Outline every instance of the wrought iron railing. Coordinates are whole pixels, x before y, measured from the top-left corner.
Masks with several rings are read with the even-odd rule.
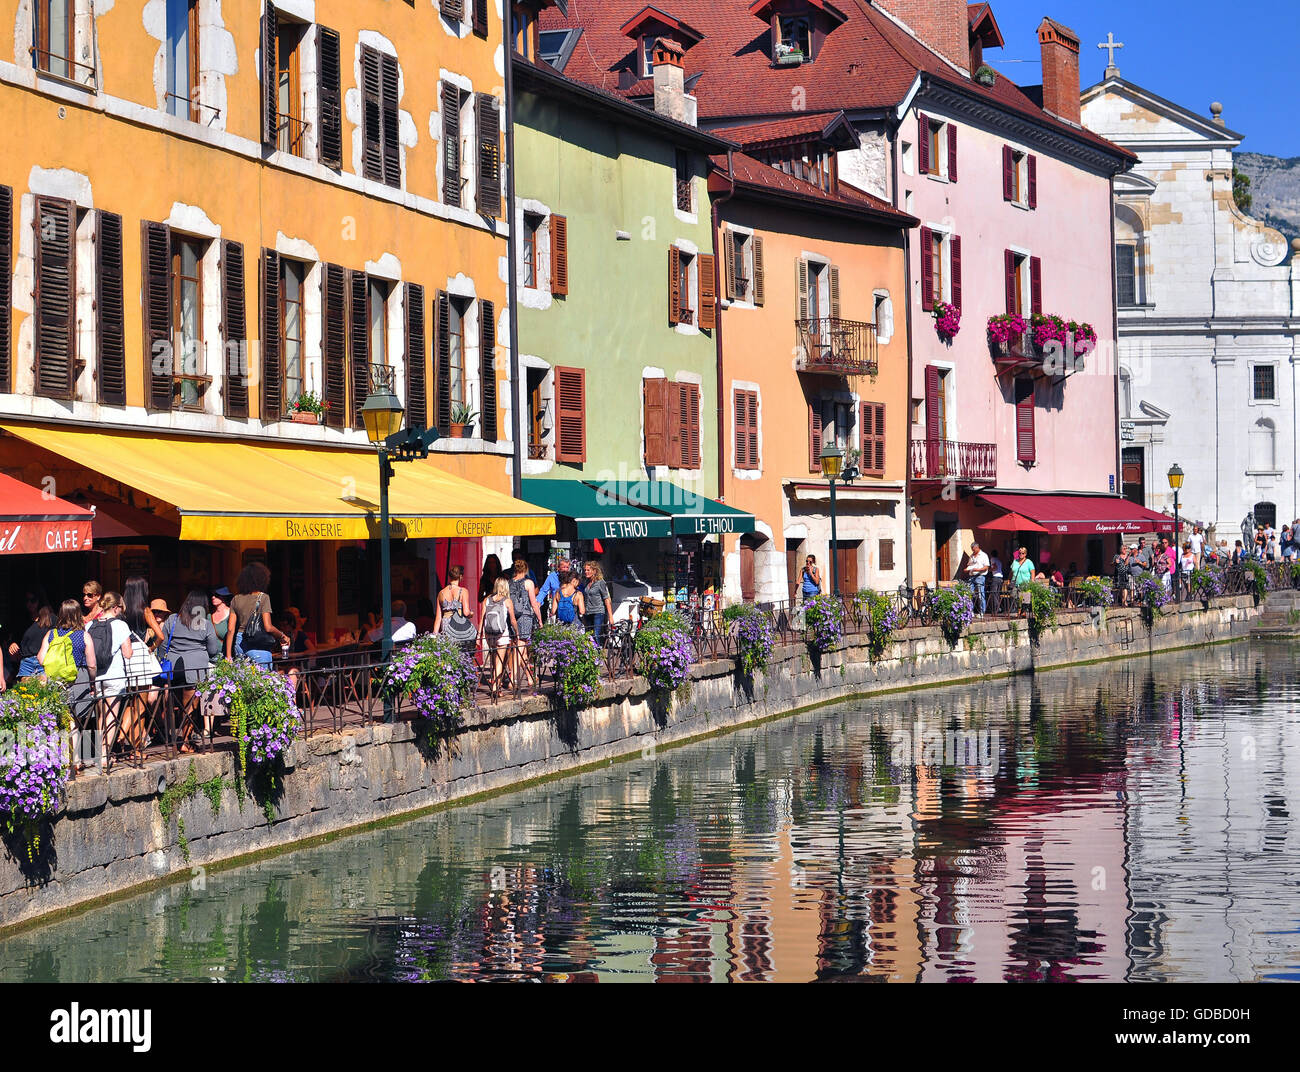
[[[277,149],[298,156],[304,155],[305,149],[305,137],[310,124],[291,115],[283,113],[277,113]]]
[[[951,481],[957,483],[995,483],[997,479],[997,455],[996,444],[933,439],[917,439],[912,441],[911,462],[912,477],[916,480]]]
[[[799,368],[806,372],[819,372],[842,375],[875,375],[878,370],[878,343],[874,324],[834,318],[796,319],[796,328]]]
[[[72,58],[32,46],[28,50],[33,60],[34,67],[42,73],[84,88],[98,89],[98,72],[95,66],[82,63]],[[61,64],[65,70],[58,69]]]

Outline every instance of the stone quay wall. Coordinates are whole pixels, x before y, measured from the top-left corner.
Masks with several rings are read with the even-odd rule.
[[[898,631],[881,659],[874,662],[861,638],[849,637],[845,647],[817,658],[803,644],[776,647],[768,669],[747,681],[729,659],[695,665],[689,681],[671,697],[655,696],[641,677],[604,686],[600,699],[581,712],[557,713],[543,696],[505,702],[467,713],[465,730],[437,756],[417,738],[410,723],[374,725],[294,742],[270,813],[251,795],[240,802],[234,789],[235,756],[228,752],[201,754],[77,779],[69,784],[64,810],[54,820],[44,852],[32,865],[16,844],[0,860],[0,931],[151,884],[185,880],[209,868],[234,866],[250,857],[576,770],[843,699],[1166,651],[1247,637],[1260,611],[1248,595],[1172,610],[1148,626],[1134,609],[1066,613],[1033,644],[1024,621],[977,620],[954,647],[932,626]],[[217,776],[224,780],[220,793],[193,789],[192,780],[214,789]],[[168,789],[174,813],[165,821],[161,806]]]

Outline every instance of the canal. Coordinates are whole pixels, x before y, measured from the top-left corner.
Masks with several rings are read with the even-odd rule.
[[[608,981],[805,980],[868,976],[887,981],[1050,980],[1219,981],[1300,979],[1300,867],[1295,810],[1300,780],[1300,645],[1268,642],[1221,647],[836,705],[228,871],[218,871],[16,934],[0,943],[0,980],[603,980]]]

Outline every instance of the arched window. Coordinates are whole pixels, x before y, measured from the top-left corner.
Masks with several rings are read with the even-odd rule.
[[[1276,527],[1276,504],[1269,502],[1260,502],[1254,505],[1254,513],[1256,524],[1272,527]]]
[[[1122,307],[1143,304],[1146,299],[1143,275],[1146,267],[1146,256],[1144,238],[1144,229],[1140,216],[1131,208],[1123,204],[1117,204],[1115,210],[1115,248],[1117,296],[1117,304]]]
[[[1132,418],[1132,375],[1126,368],[1120,367],[1120,389],[1121,413],[1124,418]]]
[[[1261,418],[1255,422],[1249,437],[1249,460],[1250,470],[1256,472],[1276,472],[1276,429],[1273,421],[1268,418]]]

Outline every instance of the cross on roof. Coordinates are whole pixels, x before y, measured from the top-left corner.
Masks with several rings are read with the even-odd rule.
[[[1118,75],[1118,68],[1115,66],[1114,57],[1115,50],[1125,47],[1123,43],[1115,42],[1113,32],[1108,32],[1107,41],[1096,45],[1100,49],[1104,49],[1108,51],[1108,62],[1106,71],[1107,77],[1113,73]]]

